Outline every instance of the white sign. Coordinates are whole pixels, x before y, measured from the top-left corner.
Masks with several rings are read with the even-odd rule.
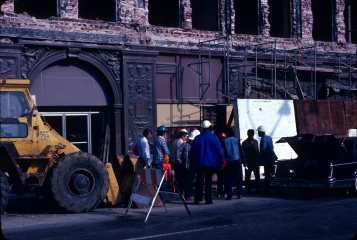
[[[239,132],[239,137],[243,142],[247,137],[247,130],[252,129],[256,130],[262,124],[266,129],[266,134],[273,138],[274,150],[279,159],[288,159],[297,158],[296,154],[287,143],[283,143],[275,144],[280,138],[285,137],[293,136],[297,135],[296,126],[294,106],[292,100],[271,100],[263,99],[265,100],[253,99],[237,99],[235,117],[236,132]],[[257,131],[255,131],[255,139],[260,140]]]

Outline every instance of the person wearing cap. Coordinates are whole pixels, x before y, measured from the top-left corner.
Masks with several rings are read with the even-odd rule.
[[[200,134],[201,133],[197,130],[193,130],[189,135],[188,137],[188,141],[185,142],[179,146],[176,152],[176,159],[180,161],[182,164],[183,169],[184,191],[184,196],[187,202],[188,201],[193,200],[193,184],[195,173],[193,164],[190,163],[189,154],[192,142],[193,142],[196,136]]]
[[[164,154],[170,155],[167,145],[166,138],[167,132],[167,128],[164,126],[159,126],[156,131],[157,135],[157,137],[154,143],[153,159],[151,164],[153,168],[158,169],[162,169],[163,159]]]
[[[268,194],[270,190],[270,179],[271,175],[273,172],[274,163],[277,158],[276,153],[275,155],[274,148],[272,139],[270,136],[266,135],[266,128],[262,125],[260,126],[259,126],[257,130],[258,132],[258,136],[261,137],[260,144],[260,152],[256,160],[257,164],[261,166],[264,166],[264,186],[263,188],[264,194]]]
[[[183,191],[184,182],[183,175],[183,170],[182,161],[176,157],[176,152],[178,148],[182,144],[187,141],[188,135],[188,133],[186,129],[181,129],[179,133],[179,138],[174,141],[171,146],[171,154],[174,172],[175,174],[175,178],[178,184],[179,192],[182,193]]]
[[[260,193],[260,175],[259,166],[256,162],[256,160],[259,154],[259,145],[258,141],[254,138],[255,131],[253,129],[249,129],[247,132],[248,137],[247,139],[243,141],[242,146],[244,151],[246,155],[247,163],[247,167],[245,170],[245,191],[246,193],[250,193],[251,185],[251,173],[254,172],[255,178],[255,192]]]
[[[224,158],[222,150],[221,144],[218,137],[212,134],[210,130],[212,124],[206,120],[202,122],[202,133],[196,137],[191,146],[189,154],[189,159],[193,162],[196,169],[197,178],[196,181],[196,188],[194,198],[194,204],[198,205],[200,200],[202,202],[203,190],[203,182],[205,186],[205,204],[212,204],[212,198],[211,194],[212,184],[212,176],[215,168],[222,168]]]
[[[159,126],[156,131],[157,135],[157,137],[154,143],[153,159],[151,165],[153,168],[158,169],[162,169],[163,159],[165,154],[169,156],[170,156],[170,154],[167,145],[166,138],[167,132],[167,128],[164,126]],[[166,191],[166,187],[167,183],[168,182],[164,181],[161,186],[160,190],[162,191]],[[167,199],[163,198],[161,201],[166,202]]]

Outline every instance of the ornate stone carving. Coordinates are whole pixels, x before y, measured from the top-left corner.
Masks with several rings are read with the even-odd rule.
[[[240,79],[241,79],[240,74],[240,70],[238,66],[233,66],[230,68],[229,75],[229,94],[228,92],[229,97],[233,98],[237,98],[241,97],[241,89],[242,87]]]
[[[21,64],[22,76],[23,78],[27,78],[27,74],[29,70],[31,70],[34,65],[41,59],[49,53],[49,49],[47,48],[42,47],[40,48],[34,48],[24,47],[21,56]]]
[[[108,64],[109,67],[112,71],[115,77],[116,81],[118,81],[120,84],[120,64],[119,53],[115,52],[116,53],[111,53],[100,51],[96,54],[96,58],[97,57]]]
[[[16,59],[6,58],[0,58],[0,78],[3,79],[11,79],[16,78],[15,60]]]
[[[153,117],[152,110],[153,106],[152,85],[152,70],[151,65],[136,64],[132,64],[127,67],[127,96],[128,105],[127,103],[129,132],[128,131],[129,141],[129,146],[141,135],[144,128],[152,129],[153,125]]]

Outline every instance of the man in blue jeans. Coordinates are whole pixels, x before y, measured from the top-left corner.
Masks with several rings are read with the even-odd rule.
[[[266,135],[266,128],[262,125],[257,128],[259,137],[261,137],[260,144],[260,152],[257,158],[257,162],[260,166],[264,166],[264,186],[263,190],[264,194],[269,194],[270,190],[270,181],[271,175],[273,172],[274,165],[274,161],[278,159],[274,151],[274,147],[273,144],[272,139],[270,136]]]
[[[234,133],[232,129],[228,127],[227,132],[227,138],[223,142],[224,153],[226,161],[226,176],[227,196],[226,200],[232,200],[232,185],[233,179],[236,184],[237,198],[240,199],[242,192],[242,161],[244,164],[246,163],[245,156],[241,146],[238,138],[234,137]]]
[[[205,200],[206,204],[212,204],[212,198],[211,194],[212,184],[212,176],[215,168],[219,167],[221,168],[223,164],[224,157],[222,153],[222,149],[221,144],[218,137],[214,135],[210,132],[211,123],[205,119],[202,124],[202,133],[196,137],[191,146],[189,154],[189,159],[192,160],[195,167],[197,176],[196,183],[196,187],[193,204],[198,205],[200,200],[202,202],[203,188],[203,182],[205,186]]]
[[[167,145],[166,140],[167,128],[164,126],[159,126],[156,131],[157,133],[157,137],[154,143],[154,147],[153,158],[151,165],[153,168],[158,169],[162,169],[163,159],[164,154],[170,155]],[[161,186],[161,191],[166,191],[166,187],[167,183],[164,181]],[[165,201],[164,198],[163,201]]]

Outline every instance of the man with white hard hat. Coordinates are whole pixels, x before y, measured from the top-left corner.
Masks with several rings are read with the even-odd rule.
[[[178,159],[182,164],[183,172],[184,192],[184,196],[187,202],[188,201],[193,200],[193,182],[195,174],[193,164],[190,163],[189,154],[192,142],[193,142],[196,136],[200,134],[201,133],[197,130],[192,130],[194,131],[191,131],[188,137],[188,141],[184,142],[177,150],[176,155],[176,159]]]
[[[188,135],[188,133],[186,129],[181,129],[179,133],[178,139],[177,139],[172,143],[171,148],[171,156],[173,163],[173,167],[175,175],[175,178],[178,184],[179,192],[182,193],[183,191],[183,184],[184,186],[183,180],[184,182],[183,175],[183,169],[182,162],[181,160],[176,158],[176,154],[178,147],[182,144],[187,141]]]
[[[191,146],[189,155],[189,159],[193,161],[196,169],[197,176],[196,183],[196,187],[194,199],[194,204],[198,205],[200,200],[202,202],[203,190],[203,183],[205,183],[205,200],[206,204],[212,204],[211,187],[212,189],[212,176],[215,168],[219,167],[221,168],[224,162],[224,157],[222,151],[222,147],[220,141],[218,137],[212,134],[210,130],[211,124],[208,120],[204,120],[202,124],[202,133],[196,137]]]
[[[265,174],[264,183],[264,193],[268,195],[270,188],[270,184],[269,180],[273,172],[273,168],[275,160],[277,160],[277,157],[274,151],[274,149],[273,142],[271,137],[265,134],[266,130],[266,128],[262,125],[257,128],[259,137],[261,137],[260,144],[260,152],[257,158],[257,162],[260,166],[264,166],[264,176]]]

